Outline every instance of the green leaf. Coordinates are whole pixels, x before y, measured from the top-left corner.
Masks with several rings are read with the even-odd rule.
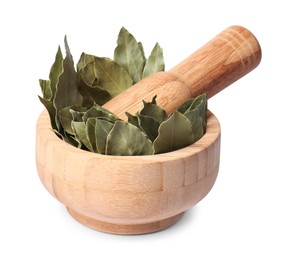
[[[154,99],[157,97],[154,97],[152,101],[153,102],[147,102],[143,101],[144,106],[142,110],[139,113],[140,115],[147,116],[152,118],[160,124],[165,120],[168,118],[166,111],[156,104],[156,100]]]
[[[83,79],[84,82],[89,86],[99,86],[99,72],[95,67],[95,56],[83,53],[77,65],[77,67],[79,79]]]
[[[191,104],[187,110],[188,111],[189,109],[189,111],[197,109],[201,109],[203,112],[206,111],[207,107],[207,101],[206,94],[202,94],[198,96],[194,99],[193,100],[192,104]]]
[[[52,128],[57,131],[58,129],[56,117],[56,110],[53,105],[53,102],[49,100],[43,98],[39,96],[38,96],[41,103],[44,105],[48,112],[50,119]]]
[[[80,92],[83,97],[83,106],[88,107],[92,107],[95,103],[101,105],[102,105],[108,102],[112,98],[108,91],[107,91],[103,89],[98,86],[91,86],[89,85],[81,78],[79,82],[79,84],[78,88]]]
[[[103,154],[107,153],[106,152],[106,147],[107,137],[112,128],[113,128],[114,124],[111,123],[103,120],[96,119],[96,123],[95,132],[96,142],[97,152]]]
[[[72,105],[82,106],[82,97],[79,92],[78,90],[77,81],[77,77],[72,57],[70,50],[68,46],[66,36],[65,38],[66,57],[63,62],[63,70],[59,77],[57,85],[56,94],[54,99],[53,100],[54,107],[55,107],[57,112],[64,108],[68,106],[74,106]]]
[[[177,111],[175,111],[169,118],[160,125],[158,132],[159,133],[153,144],[155,154],[161,153],[168,152],[179,149],[192,144],[194,140],[194,136],[192,130],[192,126],[190,122],[184,115]]]
[[[200,116],[200,114],[199,110],[195,109],[197,110],[192,110],[185,113],[184,116],[191,122],[193,134],[194,134],[194,142],[195,142],[201,138],[205,133],[204,123],[203,123],[205,119],[204,118]]]
[[[139,124],[139,120],[138,116],[130,114],[131,113],[125,112],[126,115],[128,119],[128,123],[129,123],[139,128],[140,128]]]
[[[95,57],[95,61],[87,66],[93,65],[93,69],[97,71],[99,74],[99,86],[110,93],[111,97],[115,97],[116,96],[128,88],[133,85],[133,82],[129,75],[127,71],[121,67],[118,63],[112,60],[107,58],[103,58]]]
[[[68,134],[70,133],[64,132],[62,138],[64,141],[76,147],[80,148],[79,146],[80,144],[78,140],[76,140],[75,136]]]
[[[90,151],[105,154],[106,140],[109,133],[114,125],[114,124],[107,121],[95,118],[88,118],[86,122],[86,136],[88,140],[91,145],[92,150]]]
[[[51,68],[49,76],[50,84],[51,91],[52,95],[50,99],[51,100],[55,97],[57,88],[57,84],[60,76],[63,70],[63,58],[61,50],[59,45],[56,55],[55,60]],[[65,40],[66,42],[66,39]]]
[[[47,100],[51,100],[52,96],[52,92],[50,86],[50,82],[49,80],[45,80],[39,79],[39,83],[42,91],[43,97],[43,98]]]
[[[94,62],[94,56],[92,55],[87,54],[83,52],[81,55],[79,60],[77,64],[77,70],[78,74],[82,72],[87,64]]]
[[[110,93],[109,93],[107,89],[104,89],[99,85],[103,82],[100,82],[100,74],[104,73],[96,68],[98,67],[95,64],[95,59],[100,58],[88,54],[82,53],[79,61],[77,65],[78,75],[79,80],[78,84],[78,88],[83,97],[83,106],[91,107],[95,103],[102,105],[109,101],[112,97]],[[130,79],[129,75],[126,77]],[[102,81],[105,78],[103,77]],[[122,82],[119,83],[122,84]]]
[[[143,46],[141,42],[138,42],[138,45],[142,54],[142,55],[144,61],[144,65],[146,61],[146,59]]]
[[[138,114],[139,121],[139,125],[140,127],[153,143],[154,139],[155,140],[158,135],[158,129],[160,125],[156,120],[151,117]]]
[[[84,122],[83,120],[83,116],[84,116],[86,112],[82,111],[83,112],[72,110],[74,109],[71,109],[69,110],[72,115],[73,121],[80,122]]]
[[[86,126],[84,122],[78,122],[72,121],[72,127],[74,131],[75,135],[75,139],[77,140],[79,144],[79,148],[83,148],[83,144],[89,151],[93,151],[93,150],[92,146],[87,137],[86,132]]]
[[[155,73],[160,71],[164,71],[165,67],[164,62],[163,51],[159,44],[157,42],[146,62],[145,66],[143,70],[142,78],[144,78]]]
[[[108,135],[107,140],[106,150],[106,154],[111,155],[119,155],[123,156],[134,155],[149,155],[153,154],[153,150],[152,143],[146,135],[139,129],[135,126],[122,121],[117,121],[112,129]]]
[[[188,110],[194,101],[195,99],[193,98],[188,100],[187,101],[180,105],[177,109],[177,111],[183,114]]]
[[[96,119],[94,118],[89,118],[86,122],[86,136],[88,140],[91,145],[91,150],[89,151],[96,152],[97,152],[96,143],[95,131]]]
[[[132,34],[129,33],[125,28],[121,28],[119,33],[117,42],[117,46],[114,52],[114,60],[120,64],[130,75],[134,83],[136,83],[142,79],[142,74],[145,62],[145,58],[143,52],[142,44],[138,43]]]
[[[194,134],[194,141],[196,141],[200,139],[205,133],[206,129],[207,109],[207,100],[205,95],[201,95],[194,99],[194,100],[184,114],[190,121],[192,125],[192,129]]]
[[[73,114],[71,110],[77,111],[80,112],[85,112],[86,110],[86,108],[82,107],[69,106],[62,109],[58,112],[58,116],[61,124],[63,128],[68,134],[73,135],[74,135],[74,131],[73,131],[71,122],[74,120]]]
[[[62,109],[58,112],[58,116],[61,124],[64,130],[68,133],[74,135],[74,132],[72,128],[71,122],[73,121],[73,117],[71,111],[70,113],[71,106],[69,106]]]
[[[86,122],[88,118],[96,118],[103,119],[105,120],[113,123],[119,120],[120,120],[117,116],[108,110],[96,104],[91,108],[92,109],[87,110],[85,114],[83,116],[83,121]]]

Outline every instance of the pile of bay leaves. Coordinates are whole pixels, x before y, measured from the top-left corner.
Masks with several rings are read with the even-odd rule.
[[[157,105],[156,96],[149,102],[143,100],[143,109],[134,115],[127,113],[128,122],[124,122],[115,115],[101,106],[108,101],[142,79],[156,72],[164,70],[164,64],[163,51],[157,42],[147,60],[145,56],[143,46],[123,27],[119,33],[113,59],[95,56],[83,53],[75,68],[66,37],[65,42],[66,55],[64,59],[60,47],[59,47],[49,75],[49,80],[39,80],[43,96],[39,98],[48,111],[53,131],[63,140],[79,148],[106,155],[150,155],[168,152],[185,147],[197,141],[204,135],[206,128],[207,100],[205,94],[184,103],[172,115],[167,115],[164,109]]]

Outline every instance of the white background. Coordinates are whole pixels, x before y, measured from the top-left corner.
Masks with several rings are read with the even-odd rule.
[[[11,0],[0,2],[0,90],[1,122],[0,133],[1,141],[0,216],[0,259],[170,259],[291,259],[295,259],[295,158],[294,153],[295,141],[294,104],[295,16],[292,1],[236,1],[209,1],[162,1],[158,0],[138,1],[87,0],[79,1],[32,1]],[[241,25],[251,30],[259,40],[263,53],[262,61],[258,68],[216,96],[209,100],[209,108],[219,119],[222,129],[221,165],[217,182],[206,198],[186,213],[182,220],[167,230],[153,234],[137,236],[122,236],[105,234],[88,229],[71,218],[61,204],[50,196],[41,183],[36,172],[34,153],[36,120],[43,108],[36,95],[40,94],[38,79],[48,77],[58,44],[62,45],[65,33],[76,62],[82,51],[112,58],[118,32],[123,25],[143,43],[148,54],[157,40],[163,46],[167,71],[221,31],[233,24]]]

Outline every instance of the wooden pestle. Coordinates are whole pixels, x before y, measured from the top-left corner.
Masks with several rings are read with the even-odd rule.
[[[117,115],[123,120],[127,120],[125,113],[126,111],[133,114],[142,109],[143,105],[142,100],[151,101],[154,96],[157,95],[157,103],[166,110],[168,114],[174,111],[182,103],[203,93],[209,98],[216,94],[232,83],[239,79],[252,70],[257,67],[261,59],[261,50],[258,42],[253,34],[248,30],[239,26],[231,26],[222,32],[179,64],[167,72],[158,72],[142,80],[114,98],[103,106]]]

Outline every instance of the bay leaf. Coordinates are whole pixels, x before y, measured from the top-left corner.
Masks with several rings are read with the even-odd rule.
[[[117,46],[114,52],[114,60],[120,64],[130,75],[134,83],[136,83],[142,79],[142,74],[145,62],[145,58],[143,52],[142,44],[138,43],[133,35],[128,32],[123,26],[119,33],[117,41]]]
[[[81,79],[82,78],[85,83],[89,86],[99,86],[99,75],[100,73],[95,66],[95,56],[85,54],[84,57],[90,57],[88,58],[84,58],[88,60],[88,64],[86,60],[85,63],[86,64],[80,64],[80,66],[84,65],[83,66],[78,72],[79,79]]]
[[[200,114],[200,112],[197,108],[196,110],[192,110],[185,113],[184,116],[191,122],[193,134],[194,136],[194,142],[195,142],[201,138],[205,133],[204,123],[203,123],[205,119]]]
[[[93,107],[86,111],[84,115],[83,116],[83,121],[86,122],[88,118],[94,117],[92,118],[98,118],[106,120],[113,123],[119,120],[120,120],[117,116],[108,110],[102,107],[97,104],[96,103]]]
[[[138,114],[139,121],[139,125],[140,127],[143,131],[149,138],[152,142],[155,140],[158,135],[158,129],[160,125],[158,121],[157,121],[151,117]]]
[[[195,99],[193,98],[188,100],[187,101],[180,105],[177,109],[177,111],[183,114],[188,110],[194,101]]]
[[[126,116],[127,116],[128,122],[129,123],[137,127],[138,128],[140,128],[139,124],[139,120],[138,116],[130,114],[131,113],[125,112]]]
[[[156,97],[154,97],[152,101],[153,102],[147,102],[143,101],[143,105],[144,105],[143,109],[139,112],[140,115],[147,116],[152,118],[160,124],[165,120],[168,118],[166,111],[156,104]]]
[[[162,49],[158,43],[157,42],[145,64],[143,71],[142,78],[144,78],[155,73],[160,71],[164,71],[165,67],[164,62],[163,50]]]
[[[133,82],[127,71],[123,68],[116,62],[108,58],[105,58],[95,57],[95,60],[93,64],[93,70],[95,70],[99,75],[99,87],[105,90],[110,94],[112,98],[116,96],[128,88],[133,85]],[[88,65],[92,65],[92,62],[91,64]]]
[[[69,106],[67,107],[63,108],[58,112],[58,116],[61,124],[64,130],[68,133],[74,135],[74,132],[72,128],[71,122],[73,121],[73,117],[71,111],[70,113],[71,106]]]
[[[50,70],[49,78],[50,82],[50,86],[52,95],[50,99],[52,101],[56,94],[57,85],[59,78],[63,70],[63,56],[59,45],[58,48],[55,58],[55,60]],[[66,39],[65,40],[66,42]]]
[[[42,91],[43,97],[43,98],[47,100],[51,100],[52,96],[52,92],[50,86],[50,82],[49,80],[45,80],[39,79],[39,83]]]
[[[89,151],[96,152],[97,152],[96,143],[95,131],[96,119],[94,118],[88,118],[88,120],[86,122],[86,126],[85,130],[86,132],[86,136],[90,144],[92,149]]]
[[[144,65],[146,61],[146,59],[144,51],[143,44],[140,42],[138,42],[138,45],[142,54],[143,59],[144,61]]]
[[[84,122],[83,120],[83,116],[84,116],[87,110],[85,112],[83,111],[76,111],[72,109],[69,110],[72,116],[73,120],[73,121],[80,122]]]
[[[132,155],[148,155],[153,154],[153,150],[152,143],[146,135],[139,129],[135,126],[122,121],[116,121],[115,125],[110,132],[107,137],[106,148],[106,154],[111,155],[131,156]]]
[[[188,111],[197,109],[201,109],[203,111],[207,109],[207,101],[206,94],[202,94],[193,99],[193,101],[187,110]]]
[[[77,140],[79,144],[79,148],[83,148],[83,144],[84,146],[84,150],[86,146],[86,150],[93,151],[93,150],[92,146],[87,137],[86,132],[86,126],[84,122],[78,122],[72,121],[72,128],[74,131],[75,135],[75,139]]]
[[[107,91],[103,89],[98,86],[93,86],[89,85],[85,82],[83,78],[80,78],[78,87],[79,91],[83,97],[83,106],[88,107],[92,107],[95,103],[101,105],[102,105],[106,103],[112,98],[108,91]]]
[[[58,116],[61,124],[63,128],[68,134],[73,135],[74,135],[74,131],[73,131],[71,123],[74,119],[73,114],[71,111],[85,112],[87,108],[83,107],[69,106],[62,109],[58,112]]]
[[[70,144],[76,147],[80,148],[79,146],[80,144],[78,140],[77,141],[75,136],[70,134],[66,132],[63,133],[63,137],[62,139],[69,144]]]
[[[69,106],[75,105],[82,106],[82,97],[79,92],[78,89],[77,75],[75,70],[74,65],[73,59],[68,45],[66,37],[65,38],[65,42],[66,56],[63,62],[62,67],[63,65],[63,70],[58,79],[57,87],[55,96],[53,100],[54,107],[55,107],[57,112],[63,108]]]
[[[94,61],[94,56],[89,54],[87,54],[83,52],[80,57],[79,61],[77,63],[77,72],[78,74],[82,72],[80,71],[83,71],[86,65]]]
[[[194,140],[194,136],[192,130],[192,126],[190,122],[184,115],[177,111],[175,111],[169,118],[160,125],[158,132],[159,133],[153,144],[153,147],[156,154],[168,152],[179,149],[192,144]]]
[[[39,96],[38,97],[40,101],[44,106],[48,112],[50,118],[51,126],[54,130],[58,131],[59,128],[57,124],[58,124],[56,113],[56,110],[54,106],[53,107],[53,102],[49,100],[43,98]]]
[[[202,119],[202,126],[204,134],[206,130],[207,118],[207,98],[205,94],[202,94],[195,98],[191,105],[190,106],[184,114],[186,115],[189,111],[196,111],[196,109],[198,114]]]
[[[91,145],[92,150],[90,151],[98,153],[105,154],[106,141],[107,137],[108,134],[114,125],[113,123],[108,122],[108,121],[95,118],[88,118],[86,122],[86,136],[88,140]]]

